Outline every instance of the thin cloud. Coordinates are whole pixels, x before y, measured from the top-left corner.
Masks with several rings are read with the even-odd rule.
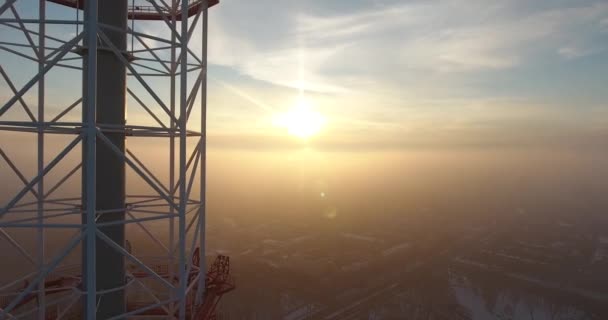
[[[249,102],[264,111],[269,113],[274,111],[275,108],[272,107],[256,98],[252,96],[246,92],[234,86],[216,78],[209,76],[209,79],[217,83],[226,89]]]
[[[558,54],[561,56],[566,59],[573,59],[585,56],[593,52],[592,50],[583,48],[573,47],[563,47],[558,49]]]
[[[285,12],[293,23],[276,26],[283,29],[280,40],[267,47],[255,46],[256,37],[255,30],[242,30],[241,34],[227,32],[222,26],[231,21],[222,21],[221,14],[214,30],[220,32],[212,46],[219,48],[211,57],[211,61],[232,67],[248,76],[282,86],[295,87],[302,85],[302,80],[311,89],[332,92],[349,89],[363,78],[384,78],[374,74],[375,70],[399,70],[406,69],[437,72],[468,72],[489,69],[499,70],[513,67],[526,62],[537,50],[555,51],[560,49],[560,43],[574,36],[591,37],[580,31],[608,18],[608,3],[603,2],[575,7],[560,7],[537,11],[525,12],[525,2],[515,2],[510,6],[503,1],[434,1],[430,2],[417,2],[381,7],[363,8],[359,11],[341,15],[326,15],[301,12]],[[305,75],[298,72],[299,64],[304,63]],[[299,61],[303,51],[306,58],[305,62]],[[563,55],[574,55],[573,51],[564,51]],[[326,70],[340,70],[333,73]]]

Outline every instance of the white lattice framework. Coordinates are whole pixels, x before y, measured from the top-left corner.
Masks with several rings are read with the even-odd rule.
[[[205,248],[205,205],[206,127],[207,0],[145,0],[146,10],[158,13],[163,20],[147,23],[141,29],[136,22],[128,21],[129,54],[117,51],[105,34],[111,27],[98,22],[96,9],[90,9],[84,13],[41,0],[5,0],[0,9],[0,172],[2,179],[18,179],[22,184],[16,193],[4,195],[7,200],[0,204],[0,249],[11,248],[0,255],[5,260],[16,254],[28,264],[18,276],[0,280],[0,296],[6,303],[0,313],[0,318],[61,318],[81,312],[94,319],[97,301],[95,278],[94,248],[97,241],[107,242],[128,261],[126,288],[131,295],[147,297],[116,318],[134,317],[153,309],[166,311],[165,318],[194,317],[193,310],[202,300],[205,277],[205,262],[199,268],[191,262],[196,247]],[[156,244],[157,256],[154,261],[135,253],[127,245],[116,243],[98,230],[101,225],[94,218],[105,213],[95,211],[95,143],[109,145],[126,163],[129,179],[137,179],[151,191],[127,195],[126,220],[118,222],[127,226],[127,237],[133,233]],[[144,123],[113,126],[96,124],[96,58],[99,45],[112,52],[127,66],[128,110],[139,117],[149,117]],[[74,76],[65,79],[72,89],[81,93],[73,102],[58,110],[51,101],[48,78],[56,69]],[[154,149],[169,160],[160,170],[148,165],[155,160],[141,157],[130,147],[146,139],[164,140],[168,146]],[[13,135],[31,135],[36,144],[22,146],[18,151],[36,159],[36,169],[24,168],[8,145]],[[82,285],[70,286],[62,295],[50,295],[44,283],[61,276],[81,277]],[[126,132],[130,144],[124,154],[111,143],[106,132]],[[12,64],[16,59],[38,71],[26,80]],[[66,186],[75,186],[76,196],[58,196]],[[59,147],[49,142],[50,136],[60,136],[67,142]],[[52,237],[58,232],[69,236],[59,245],[55,245]],[[66,257],[79,254],[83,263],[74,265]],[[142,0],[129,0],[131,11],[140,8]],[[195,14],[188,13],[194,2],[203,2]],[[88,54],[82,55],[82,43],[88,43]],[[56,19],[47,15],[50,9],[60,17]],[[99,0],[85,0],[94,8]],[[76,164],[68,161],[75,154],[79,160]],[[4,37],[8,30],[19,37]],[[48,157],[50,147],[57,155]],[[32,16],[31,8],[37,9],[37,16]],[[32,299],[24,307],[24,299]],[[84,189],[87,193],[84,198],[80,194]]]

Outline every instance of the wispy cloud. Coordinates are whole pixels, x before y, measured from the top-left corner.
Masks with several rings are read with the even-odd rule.
[[[563,47],[558,49],[558,54],[567,59],[572,59],[581,57],[589,54],[593,52],[592,50],[585,48],[573,47],[569,46],[567,47]]]
[[[289,106],[289,95],[300,89],[321,93],[314,96],[316,105],[331,121],[322,139],[361,140],[362,132],[374,132],[372,141],[396,139],[390,145],[423,136],[420,145],[432,140],[439,144],[468,137],[488,136],[488,142],[512,139],[512,132],[528,132],[532,128],[542,128],[548,136],[555,137],[588,121],[589,113],[575,111],[583,104],[589,109],[606,95],[588,82],[596,78],[571,65],[591,55],[604,53],[608,26],[608,2],[601,0],[584,0],[572,2],[513,0],[458,0],[371,2],[349,6],[349,11],[326,11],[318,9],[319,4],[293,1],[271,1],[261,0],[261,4],[225,1],[211,15],[210,63],[227,67],[244,76],[267,83],[262,90],[255,88],[257,82],[223,81],[223,88],[243,99],[234,103],[250,103],[259,107],[270,99],[272,108]],[[514,141],[526,140],[523,134]],[[282,92],[281,96],[266,91]]]
[[[278,26],[281,40],[263,47],[256,45],[257,34],[255,29],[227,32],[223,26],[232,22],[223,20],[221,14],[213,29],[217,35],[213,36],[211,62],[229,66],[254,78],[289,87],[304,86],[312,90],[335,91],[366,83],[360,79],[386,78],[386,71],[415,70],[430,72],[466,72],[508,68],[522,64],[539,52],[558,52],[565,57],[572,58],[592,51],[595,45],[592,40],[594,25],[605,25],[608,18],[608,2],[587,3],[572,7],[549,7],[537,10],[527,10],[527,1],[480,1],[442,0],[394,4],[389,6],[372,6],[346,14],[325,14],[293,11],[284,13],[292,16]],[[561,44],[576,39],[585,46],[566,47]]]

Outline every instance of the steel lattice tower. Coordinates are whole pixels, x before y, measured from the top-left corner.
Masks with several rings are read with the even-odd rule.
[[[0,251],[9,248],[29,265],[21,270],[2,270],[12,273],[9,279],[0,278],[0,318],[63,318],[114,319],[132,317],[199,318],[203,304],[206,270],[204,260],[205,237],[207,56],[208,8],[218,3],[214,0],[6,0],[0,7],[0,31],[13,35],[2,39],[0,46],[0,82],[5,95],[0,96],[0,174],[22,184],[0,204]],[[164,147],[155,147],[155,153],[166,155],[168,163],[159,170],[150,164],[156,160],[138,156],[131,146],[160,138]],[[80,92],[74,101],[59,109],[53,99],[58,84],[49,80],[56,70],[55,77],[71,74],[64,80],[74,92]],[[36,169],[24,168],[24,161],[16,161],[8,145],[15,135],[29,135],[37,142],[21,146],[19,150],[34,160]],[[148,238],[161,252],[153,258],[133,251],[129,240]],[[36,71],[27,78],[10,62],[17,59]],[[126,117],[128,109],[149,118],[141,123]],[[58,232],[66,236],[63,243],[57,246],[54,236]],[[130,180],[135,177],[142,183],[131,192]],[[51,136],[67,141],[60,146]],[[75,188],[60,192],[67,184]],[[80,263],[70,260],[76,254]],[[140,192],[143,184],[149,192]]]

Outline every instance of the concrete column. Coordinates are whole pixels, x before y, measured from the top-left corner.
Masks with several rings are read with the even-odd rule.
[[[106,49],[103,43],[98,52],[97,77],[97,103],[96,118],[98,126],[106,124],[124,126],[126,121],[126,67],[113,52]],[[96,158],[96,198],[97,210],[122,210],[115,212],[102,214],[96,219],[99,223],[125,220],[125,197],[126,193],[125,164],[108,146],[98,140]],[[96,282],[98,291],[119,287],[125,285],[125,263],[123,255],[112,248],[103,241],[97,241],[96,246],[97,253],[96,260]],[[113,26],[125,31],[119,31],[103,30],[111,41],[121,52],[126,52],[127,38],[126,34],[127,26],[127,0],[107,0],[101,1],[98,9],[99,23]],[[99,296],[97,319],[104,319],[124,313],[126,309],[125,290],[120,290]],[[125,228],[123,224],[98,228],[118,244],[124,247],[125,241]],[[103,132],[123,153],[125,150],[125,132],[117,133]]]
[[[104,43],[100,43],[97,52],[96,88],[97,94],[96,123],[98,127],[105,125],[112,125],[123,126],[126,121],[126,67]],[[125,220],[125,197],[126,193],[125,164],[104,142],[98,139],[96,145],[96,190],[95,194],[97,212],[105,210],[114,210],[109,213],[98,214],[97,223],[120,221]],[[108,245],[102,239],[97,239],[95,246],[95,275],[97,292],[123,286],[125,282],[125,263],[123,255]],[[125,31],[117,31],[100,28],[120,51],[126,52],[127,46],[127,20],[128,0],[106,0],[98,2],[98,20],[99,24],[109,25]],[[106,319],[126,312],[126,302],[124,289],[111,292],[97,296],[97,319]],[[123,223],[111,226],[99,227],[99,230],[121,246],[125,246],[125,229]],[[121,151],[125,152],[125,132],[109,132],[103,129],[104,133]],[[84,56],[88,55],[85,43]],[[88,72],[85,68],[85,80]],[[84,90],[86,95],[87,82]]]

